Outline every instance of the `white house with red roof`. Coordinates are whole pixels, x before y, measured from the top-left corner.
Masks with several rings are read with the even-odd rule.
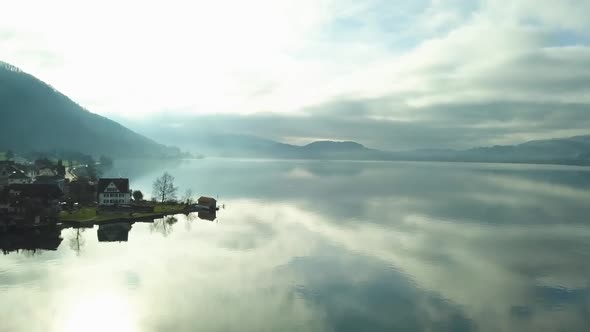
[[[108,206],[125,204],[129,204],[131,201],[131,192],[129,188],[129,179],[125,178],[101,178],[98,182],[97,188],[98,200],[98,205]]]

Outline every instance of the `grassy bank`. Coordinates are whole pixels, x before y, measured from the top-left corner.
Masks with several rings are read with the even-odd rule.
[[[97,223],[118,220],[132,220],[140,218],[147,218],[152,216],[157,217],[161,216],[163,214],[177,214],[185,212],[185,205],[179,205],[157,204],[154,208],[154,213],[144,213],[116,212],[101,212],[97,214],[97,207],[84,207],[71,213],[64,211],[60,212],[59,220],[63,222],[75,222],[86,223],[88,222]]]

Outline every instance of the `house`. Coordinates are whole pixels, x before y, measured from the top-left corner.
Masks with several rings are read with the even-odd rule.
[[[8,178],[13,172],[17,170],[16,166],[15,166],[14,162],[10,161],[0,161],[0,187],[2,187],[8,185]]]
[[[12,212],[13,208],[12,207],[11,208],[9,191],[7,187],[3,187],[5,188],[0,189],[0,216],[6,215]]]
[[[96,194],[97,192],[96,188],[96,184],[91,182],[78,179],[72,181],[67,184],[67,196],[71,201],[76,202],[83,204],[87,204],[95,202],[97,198]]]
[[[58,176],[37,176],[34,183],[39,184],[50,184],[57,185],[63,193],[64,191],[65,193],[65,178],[62,176],[56,175]]]
[[[44,167],[42,168],[38,168],[36,172],[36,175],[39,176],[56,176],[58,175],[56,171],[51,167]]]
[[[14,163],[11,161],[0,161],[0,177],[6,177],[13,171]]]
[[[131,201],[131,192],[129,188],[129,179],[125,178],[101,178],[98,182],[97,187],[98,203],[99,205],[108,206],[124,204],[129,204]]]
[[[21,220],[27,223],[32,223],[36,224],[56,221],[61,210],[60,201],[64,193],[55,185],[43,184],[14,184],[7,187],[9,198],[9,212],[15,220]]]
[[[212,210],[216,210],[217,208],[216,203],[217,205],[217,203],[216,199],[209,197],[201,196],[198,200],[198,205],[202,206],[207,207]]]
[[[19,170],[13,170],[11,174],[8,175],[8,182],[7,180],[8,185],[19,184],[30,184],[31,182],[31,178],[26,175],[23,171]]]

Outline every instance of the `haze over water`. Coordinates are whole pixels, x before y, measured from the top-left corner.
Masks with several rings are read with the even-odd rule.
[[[61,231],[63,240],[57,251],[14,252],[0,257],[0,331],[439,331],[590,331],[590,169],[579,167],[473,164],[309,161],[269,161],[206,159],[163,163],[132,161],[118,161],[109,176],[129,176],[132,188],[151,194],[151,182],[166,170],[174,176],[181,192],[190,187],[198,195],[218,196],[225,207],[214,222],[181,216],[174,225],[134,223],[127,242],[113,243],[98,242],[96,228],[78,232],[72,229]]]

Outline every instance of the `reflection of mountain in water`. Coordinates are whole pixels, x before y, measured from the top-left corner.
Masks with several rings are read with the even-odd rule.
[[[99,225],[97,232],[98,242],[127,242],[129,233],[132,227],[132,223],[128,222],[123,222],[121,223],[114,223]]]
[[[4,254],[7,254],[14,251],[25,250],[29,251],[44,250],[57,250],[62,241],[61,234],[61,230],[57,227],[46,227],[42,228],[21,230],[15,230],[7,232],[0,232],[0,248]]]

